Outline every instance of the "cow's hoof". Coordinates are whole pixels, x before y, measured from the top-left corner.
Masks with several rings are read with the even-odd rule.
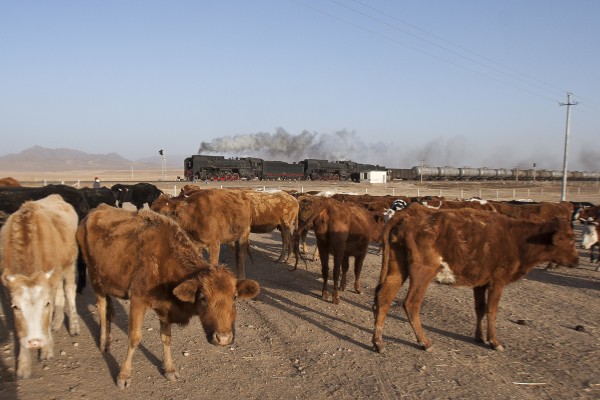
[[[373,340],[373,350],[379,353],[383,353],[385,348],[383,341]]]
[[[504,352],[505,350],[504,346],[503,345],[499,345],[495,346],[492,344],[492,349],[493,349],[500,352]]]
[[[179,378],[180,377],[178,372],[166,372],[165,375],[165,377],[168,381],[173,382],[177,381]]]
[[[31,368],[18,368],[16,372],[16,375],[17,379],[29,379],[31,376]]]
[[[430,344],[426,344],[419,342],[418,344],[421,346],[422,350],[426,351],[427,352],[432,352],[433,350],[433,346]]]
[[[358,288],[355,288],[355,292],[358,294],[362,294],[362,290]]]
[[[52,348],[47,348],[45,347],[40,351],[39,358],[40,361],[44,361],[52,359],[54,356],[54,349]]]
[[[123,389],[131,386],[131,377],[123,377],[119,376],[117,380],[117,386],[120,388],[118,389]]]

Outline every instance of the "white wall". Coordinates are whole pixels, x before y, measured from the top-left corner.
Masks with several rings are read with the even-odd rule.
[[[385,171],[367,171],[369,172],[365,172],[361,173],[361,182],[376,183],[386,183],[387,181],[387,172]]]

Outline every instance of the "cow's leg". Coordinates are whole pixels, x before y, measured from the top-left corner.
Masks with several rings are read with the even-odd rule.
[[[208,245],[209,258],[211,266],[217,266],[219,261],[220,251],[220,243],[218,242],[213,242]]]
[[[286,228],[282,227],[281,231],[282,241],[282,247],[280,255],[276,262],[278,262],[287,261],[287,259],[286,254],[289,258],[289,251],[288,251],[290,240],[290,232],[288,228]]]
[[[341,275],[341,279],[339,287],[340,292],[341,291],[345,291],[347,283],[347,273],[349,269],[349,256],[344,256],[342,262]]]
[[[110,300],[104,295],[96,294],[96,300],[100,323],[100,333],[99,346],[101,353],[109,352],[110,342],[110,326],[111,322],[109,317],[109,313],[108,309],[109,305],[107,304]]]
[[[17,343],[18,350],[16,375],[17,379],[27,379],[31,377],[31,355],[29,349],[26,348]],[[19,339],[16,340],[19,341]]]
[[[322,298],[326,300],[329,298],[328,284],[329,272],[329,268],[328,264],[329,258],[328,251],[328,247],[327,243],[321,243],[317,242],[317,246],[319,253],[321,261],[321,266],[323,283],[322,290]]]
[[[488,339],[492,347],[496,350],[500,351],[504,351],[504,347],[498,339],[497,339],[495,326],[497,311],[500,299],[504,286],[505,285],[497,283],[490,285],[488,292],[488,297],[486,315],[488,327]]]
[[[172,360],[171,343],[171,324],[166,322],[160,321],[161,331],[161,340],[163,344],[163,363],[164,373],[167,380],[171,381],[175,381],[180,377],[174,365]]]
[[[362,269],[363,264],[366,256],[366,251],[365,253],[355,257],[354,271],[355,277],[354,288],[356,293],[361,294],[362,292],[360,288],[360,277]]]
[[[64,310],[65,300],[64,283],[63,279],[59,279],[55,290],[54,299],[54,313],[52,319],[52,331],[58,331],[61,327],[64,321]]]
[[[41,349],[39,355],[39,357],[40,361],[51,360],[54,356],[54,349],[53,336],[52,329],[49,327],[47,334],[47,338],[46,343]]]
[[[485,338],[483,336],[483,319],[486,313],[486,296],[487,286],[473,287],[474,298],[474,302],[476,317],[476,322],[475,339],[480,342],[485,342]]]
[[[384,344],[382,336],[383,327],[386,316],[390,308],[392,302],[396,297],[398,292],[403,284],[404,280],[402,275],[388,275],[383,282],[376,287],[373,307],[374,319],[375,321],[372,342],[375,350],[381,353],[384,349]]]
[[[66,277],[64,283],[64,294],[67,301],[69,325],[69,332],[71,336],[79,335],[80,331],[79,319],[77,314],[75,298],[76,298],[76,290],[75,271],[76,267],[75,265],[66,273]]]
[[[128,338],[129,336],[129,342],[127,354],[117,378],[117,384],[120,389],[126,388],[131,385],[132,361],[133,355],[140,342],[142,335],[142,327],[146,306],[142,301],[136,298],[132,298],[130,304],[129,331]]]
[[[240,239],[240,240],[235,242],[235,257],[237,272],[238,279],[245,279],[245,262],[246,258],[249,253],[249,240]]]
[[[416,277],[410,276],[410,283],[408,292],[404,304],[404,308],[417,340],[424,350],[429,351],[431,347],[431,342],[424,332],[422,326],[420,318],[420,309],[427,287],[435,275],[435,274],[428,276],[423,275]],[[412,271],[427,268],[421,265],[412,266]]]

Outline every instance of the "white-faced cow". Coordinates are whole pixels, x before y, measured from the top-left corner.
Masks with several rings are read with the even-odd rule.
[[[18,378],[29,378],[31,373],[30,349],[39,349],[41,360],[52,358],[54,353],[53,346],[52,330],[58,330],[62,325],[64,318],[65,294],[68,304],[69,331],[71,335],[79,335],[79,323],[75,307],[75,266],[78,250],[75,236],[78,223],[76,211],[58,195],[54,194],[40,200],[26,202],[8,218],[0,233],[0,261],[1,281],[8,291],[15,320],[18,354],[16,374]]]
[[[259,294],[259,284],[251,280],[237,280],[231,272],[223,266],[211,266],[200,257],[197,247],[176,222],[169,218],[149,210],[129,211],[102,205],[91,212],[81,224],[77,232],[77,239],[88,268],[91,285],[96,296],[100,321],[100,351],[108,351],[110,342],[111,308],[110,296],[130,300],[129,343],[127,354],[117,378],[119,388],[130,386],[132,373],[132,357],[141,339],[144,314],[149,307],[156,312],[160,321],[160,333],[163,346],[163,364],[166,378],[172,382],[179,376],[171,357],[171,327],[173,323],[186,325],[195,314],[199,317],[208,342],[215,345],[229,345],[234,341],[235,299],[253,298]]]
[[[511,218],[495,213],[471,209],[433,210],[417,205],[411,205],[401,213],[397,213],[384,229],[384,253],[379,283],[376,289],[373,308],[375,320],[374,331],[372,340],[375,350],[382,351],[384,346],[382,335],[384,321],[391,304],[405,280],[409,278],[410,284],[404,304],[404,308],[418,341],[426,351],[432,344],[423,331],[419,313],[426,290],[431,281],[437,278],[440,283],[473,287],[476,316],[475,339],[484,342],[483,327],[483,317],[487,316],[487,339],[493,348],[502,351],[503,346],[496,336],[495,322],[498,305],[503,290],[506,285],[519,279],[540,263],[552,261],[567,266],[574,266],[579,260],[574,244],[574,234],[569,221],[558,217],[549,221],[536,221]]]

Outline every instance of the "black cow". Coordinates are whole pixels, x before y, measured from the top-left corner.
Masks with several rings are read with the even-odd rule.
[[[84,187],[79,190],[85,195],[91,210],[101,204],[106,204],[115,207],[117,206],[117,198],[114,192],[109,188],[105,187],[97,188],[92,188]]]
[[[122,208],[124,202],[129,202],[136,206],[137,210],[141,210],[146,202],[150,208],[152,204],[163,192],[154,185],[149,183],[138,183],[133,185],[116,184],[111,187],[111,189],[117,197],[117,204],[119,208]]]
[[[80,221],[89,213],[90,209],[89,203],[83,193],[73,187],[65,185],[48,185],[41,187],[0,187],[0,211],[10,214],[16,212],[25,201],[32,200],[38,200],[46,197],[51,194],[58,194],[68,203],[72,205],[77,213]]]

